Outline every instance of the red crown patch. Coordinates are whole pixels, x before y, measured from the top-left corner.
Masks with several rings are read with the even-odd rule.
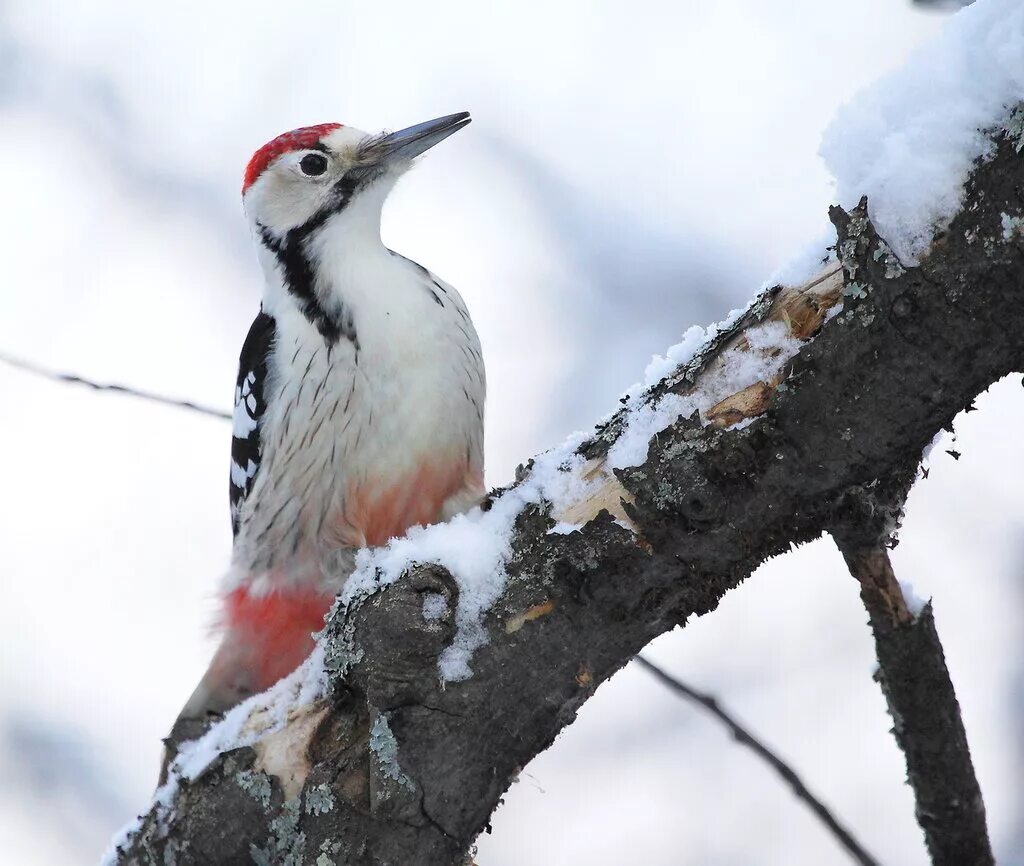
[[[242,188],[243,195],[273,161],[283,154],[288,152],[310,148],[326,135],[343,126],[338,123],[326,123],[300,128],[281,134],[263,146],[254,153],[246,168]]]

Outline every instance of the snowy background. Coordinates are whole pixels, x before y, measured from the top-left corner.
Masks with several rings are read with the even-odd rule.
[[[479,327],[489,367],[488,480],[506,482],[517,463],[605,413],[646,364],[691,325],[717,321],[822,232],[834,190],[816,150],[823,130],[839,105],[934,35],[948,17],[897,2],[663,2],[546,4],[539,19],[528,5],[309,3],[294,6],[184,2],[162,7],[116,0],[76,3],[0,3],[0,158],[5,182],[0,221],[0,349],[52,367],[228,407],[240,344],[258,304],[260,278],[237,197],[242,169],[253,149],[284,129],[333,119],[375,131],[469,108],[475,123],[435,151],[398,188],[385,215],[385,241],[460,287]],[[161,737],[206,666],[213,588],[228,559],[228,426],[214,419],[48,382],[0,367],[4,496],[0,498],[0,861],[22,864],[94,863],[114,830],[144,806],[156,778]],[[480,842],[480,866],[643,863],[647,866],[845,863],[844,854],[773,776],[710,720],[631,667],[601,689],[550,751],[531,763]],[[712,691],[792,763],[881,861],[912,866],[927,862],[882,699],[870,677],[874,653],[856,590],[830,540],[770,562],[708,617],[657,641],[649,655],[694,685]],[[929,477],[913,493],[895,569],[923,595],[932,595],[986,800],[999,863],[1024,865],[1024,667],[1024,507],[1019,498],[1024,391],[1015,376],[992,388],[957,425],[958,462],[936,448]]]

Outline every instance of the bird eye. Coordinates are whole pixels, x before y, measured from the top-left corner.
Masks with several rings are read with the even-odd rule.
[[[309,153],[302,158],[299,164],[301,171],[308,176],[320,176],[327,170],[328,162],[326,157],[318,153]]]

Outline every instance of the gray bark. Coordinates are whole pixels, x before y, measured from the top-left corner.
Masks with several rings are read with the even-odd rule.
[[[549,745],[598,687],[660,633],[710,612],[763,561],[830,531],[842,536],[851,494],[881,484],[905,487],[917,469],[924,448],[981,390],[1021,365],[1024,348],[1024,249],[1019,235],[1004,239],[1001,213],[1021,213],[1024,164],[1013,142],[1001,137],[994,157],[975,169],[962,210],[919,267],[887,270],[885,250],[863,212],[835,213],[847,282],[844,312],[822,324],[824,310],[839,299],[839,291],[773,289],[691,363],[654,387],[647,399],[699,386],[702,372],[749,327],[768,317],[784,320],[807,342],[789,366],[784,388],[773,381],[739,395],[715,412],[716,424],[683,418],[651,442],[646,464],[608,476],[613,509],[625,513],[640,532],[636,536],[603,510],[572,535],[546,534],[554,519],[547,508],[528,508],[515,523],[507,589],[484,619],[490,642],[475,652],[472,678],[440,687],[436,660],[455,632],[451,620],[423,621],[422,593],[443,592],[453,608],[458,587],[448,574],[432,565],[414,569],[395,584],[334,613],[325,636],[334,679],[331,697],[297,715],[269,747],[238,749],[220,756],[196,781],[180,786],[169,817],[150,812],[119,854],[121,863],[457,864],[467,862],[474,841],[520,770]],[[621,412],[580,449],[597,467],[624,427]],[[723,427],[726,422],[753,415],[758,419],[741,429]]]

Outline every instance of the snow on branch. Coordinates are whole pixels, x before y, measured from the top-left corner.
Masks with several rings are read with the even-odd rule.
[[[461,864],[500,798],[528,761],[548,746],[597,687],[662,632],[710,611],[762,561],[828,531],[841,533],[852,493],[909,484],[929,443],[979,392],[1024,361],[1024,255],[1020,110],[1013,107],[1024,97],[1024,49],[1013,55],[1002,27],[1024,38],[1020,9],[1002,0],[979,0],[943,37],[963,76],[982,75],[968,84],[955,75],[941,93],[927,86],[920,58],[886,88],[918,103],[901,128],[898,107],[877,94],[847,111],[826,142],[843,197],[858,185],[878,196],[870,205],[836,213],[838,258],[799,282],[766,290],[747,308],[707,331],[693,331],[652,366],[614,414],[535,459],[478,511],[359,554],[355,571],[330,614],[313,658],[291,678],[233,711],[202,738],[184,743],[152,807],[111,849],[110,862],[233,862]],[[983,109],[963,107],[985,90]]]
[[[945,227],[962,208],[966,181],[978,160],[991,158],[995,144],[990,132],[996,126],[1016,128],[1019,137],[1022,114],[1008,115],[1024,98],[1024,6],[1016,0],[980,0],[947,20],[936,38],[917,49],[904,67],[878,80],[840,110],[825,134],[819,151],[836,180],[838,203],[850,210],[863,195],[869,199],[874,226],[904,264],[914,263],[928,250],[935,232]]]

